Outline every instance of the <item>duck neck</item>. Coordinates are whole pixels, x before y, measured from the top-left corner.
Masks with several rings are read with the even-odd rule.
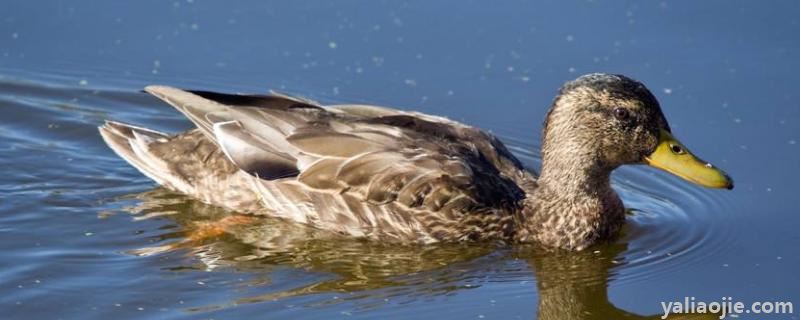
[[[621,201],[610,185],[610,174],[615,167],[602,164],[598,160],[599,156],[577,145],[562,144],[552,149],[546,140],[543,149],[543,156],[542,172],[538,181],[538,188],[526,199],[523,214],[524,230],[520,236],[522,241],[536,241],[552,247],[559,247],[572,250],[580,250],[603,238],[612,237],[624,220],[624,208]]]
[[[595,197],[610,190],[610,175],[613,167],[606,166],[592,160],[593,156],[586,154],[547,154],[543,160],[541,174],[539,180],[540,186],[558,193],[563,196],[568,197]]]

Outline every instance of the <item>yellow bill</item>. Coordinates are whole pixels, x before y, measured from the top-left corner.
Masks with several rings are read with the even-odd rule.
[[[702,160],[693,155],[690,151],[667,131],[662,129],[660,133],[660,138],[659,143],[654,152],[646,157],[644,162],[649,165],[658,168],[676,175],[684,179],[705,187],[733,189],[733,181],[725,172]]]

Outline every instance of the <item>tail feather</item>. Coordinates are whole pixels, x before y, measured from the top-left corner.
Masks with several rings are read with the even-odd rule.
[[[182,179],[170,173],[167,164],[161,159],[153,155],[149,151],[149,145],[156,142],[167,142],[170,136],[164,133],[149,129],[119,122],[113,121],[106,121],[105,124],[99,127],[100,134],[109,147],[116,153],[149,178],[162,185],[172,189],[186,193],[190,193],[193,188]]]

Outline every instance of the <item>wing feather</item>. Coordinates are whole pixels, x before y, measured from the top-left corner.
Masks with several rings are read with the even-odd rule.
[[[514,178],[523,177],[521,165],[494,137],[481,131],[444,118],[374,106],[346,105],[323,107],[311,100],[276,94],[268,96],[233,95],[199,91],[190,92],[168,87],[152,86],[145,89],[174,106],[183,113],[219,146],[230,161],[240,169],[256,177],[257,190],[273,208],[289,210],[283,214],[293,219],[321,224],[335,224],[358,231],[358,225],[378,227],[382,224],[406,224],[407,232],[417,227],[410,224],[421,223],[434,225],[456,221],[468,210],[481,206],[487,207],[512,205],[522,197]],[[139,137],[143,142],[151,137]],[[295,204],[291,199],[303,199]]]
[[[298,181],[310,187],[318,189],[335,189],[339,190],[347,186],[338,182],[337,175],[339,168],[344,161],[342,158],[321,158],[310,165],[301,172],[298,177]]]
[[[303,152],[313,154],[322,157],[330,156],[335,157],[353,157],[368,152],[373,152],[385,149],[385,146],[379,143],[354,134],[345,133],[329,130],[310,130],[305,132],[294,134],[285,139]]]
[[[296,163],[296,159],[287,154],[274,149],[274,148],[264,141],[244,130],[240,124],[236,121],[214,123],[213,129],[217,142],[227,157],[240,169],[252,175],[265,179],[272,180],[296,175],[299,173]]]

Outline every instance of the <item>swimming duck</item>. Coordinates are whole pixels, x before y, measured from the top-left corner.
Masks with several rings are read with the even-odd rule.
[[[323,105],[307,99],[275,93],[268,95],[243,95],[183,90],[165,86],[147,86],[145,91],[171,104],[198,127],[175,135],[109,120],[98,129],[108,145],[120,156],[158,184],[210,204],[245,213],[271,216],[350,236],[402,243],[497,240],[516,242],[537,242],[550,247],[578,250],[614,236],[624,222],[624,204],[610,185],[610,172],[624,164],[648,164],[703,186],[732,189],[733,182],[725,172],[697,158],[673,136],[656,98],[642,83],[624,76],[598,73],[585,75],[566,83],[559,91],[546,117],[542,142],[542,168],[538,179],[495,137],[482,130],[442,117],[369,105]]]

